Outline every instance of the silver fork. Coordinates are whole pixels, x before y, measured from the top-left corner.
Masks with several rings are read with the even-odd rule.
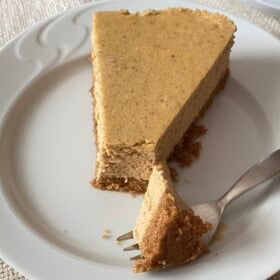
[[[261,161],[258,162],[254,165],[242,176],[236,182],[224,195],[217,200],[212,202],[189,206],[182,202],[184,208],[191,207],[195,214],[201,217],[204,222],[208,222],[213,226],[208,233],[204,235],[203,239],[206,244],[209,244],[213,237],[219,225],[224,211],[227,206],[237,198],[248,191],[274,177],[280,173],[280,150],[277,150]],[[117,241],[121,241],[131,239],[133,238],[133,231],[131,231],[117,237]],[[140,249],[138,244],[134,244],[123,249],[125,251],[136,250]],[[142,256],[138,255],[130,259],[135,260],[140,258]]]

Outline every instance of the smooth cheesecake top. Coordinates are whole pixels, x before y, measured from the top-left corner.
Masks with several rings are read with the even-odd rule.
[[[148,11],[140,13],[131,14],[126,11],[110,12],[98,12],[94,14],[92,39],[93,47],[92,55],[94,62],[94,87],[98,108],[98,137],[108,145],[130,145],[155,144],[171,122],[184,105],[193,92],[221,54],[231,39],[235,30],[235,25],[227,17],[202,11],[176,8],[159,11]]]

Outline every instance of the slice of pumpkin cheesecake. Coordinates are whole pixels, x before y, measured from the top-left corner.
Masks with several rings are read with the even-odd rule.
[[[159,11],[149,11],[131,14],[127,11],[96,12],[93,17],[92,48],[93,74],[94,84],[92,93],[95,109],[94,118],[97,149],[97,162],[95,178],[92,183],[96,188],[122,191],[145,192],[153,165],[160,160],[166,159],[185,132],[207,106],[214,95],[220,91],[226,80],[229,66],[229,57],[236,28],[232,21],[225,16],[204,11],[176,8]]]
[[[156,269],[160,269],[189,262],[194,260],[201,255],[208,251],[207,245],[202,240],[203,235],[211,228],[211,225],[202,221],[200,217],[194,215],[193,211],[183,202],[173,188],[169,170],[166,164],[163,162],[154,166],[144,198],[140,212],[132,235],[139,245],[141,258],[135,261],[134,268],[134,272],[142,272]]]

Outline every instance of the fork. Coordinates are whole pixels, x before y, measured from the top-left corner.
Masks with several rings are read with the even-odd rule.
[[[237,180],[229,190],[217,200],[212,202],[189,206],[182,201],[182,208],[191,208],[195,214],[201,218],[204,222],[208,222],[212,225],[211,229],[203,236],[203,240],[206,244],[210,243],[214,236],[220,223],[224,211],[228,205],[243,194],[257,186],[277,176],[280,172],[280,150],[277,150],[264,159],[260,161],[255,164]],[[133,231],[130,231],[118,237],[117,236],[117,241],[121,241],[131,239],[133,239]],[[124,251],[137,250],[139,249],[139,245],[137,243],[123,249]],[[138,254],[137,256],[130,258],[130,260],[136,260],[142,257]]]

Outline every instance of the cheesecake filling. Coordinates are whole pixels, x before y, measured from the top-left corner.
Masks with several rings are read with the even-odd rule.
[[[181,138],[190,126],[203,112],[207,108],[203,104],[210,105],[212,99],[223,87],[226,81],[228,72],[230,49],[234,41],[230,41],[222,54],[217,60],[213,69],[209,71],[208,75],[203,79],[192,96],[187,101],[185,105],[173,120],[157,143],[136,143],[132,146],[127,146],[123,145],[117,146],[108,146],[102,140],[102,132],[103,130],[102,123],[98,118],[98,107],[95,115],[96,133],[99,143],[99,149],[97,153],[97,160],[98,164],[96,172],[96,178],[92,184],[98,188],[122,191],[131,191],[139,193],[146,191],[153,164],[159,160],[167,158]],[[94,93],[100,105],[101,101],[99,98],[97,88]]]
[[[172,8],[160,11],[151,11],[131,14],[127,11],[111,12],[96,12],[93,18],[92,52],[94,88],[92,93],[95,106],[94,120],[95,124],[97,150],[97,161],[95,178],[92,183],[96,188],[122,191],[139,192],[145,192],[154,164],[167,158],[186,131],[205,109],[215,94],[220,90],[225,81],[228,68],[230,49],[233,43],[234,24],[224,16],[203,11],[178,8]]]

